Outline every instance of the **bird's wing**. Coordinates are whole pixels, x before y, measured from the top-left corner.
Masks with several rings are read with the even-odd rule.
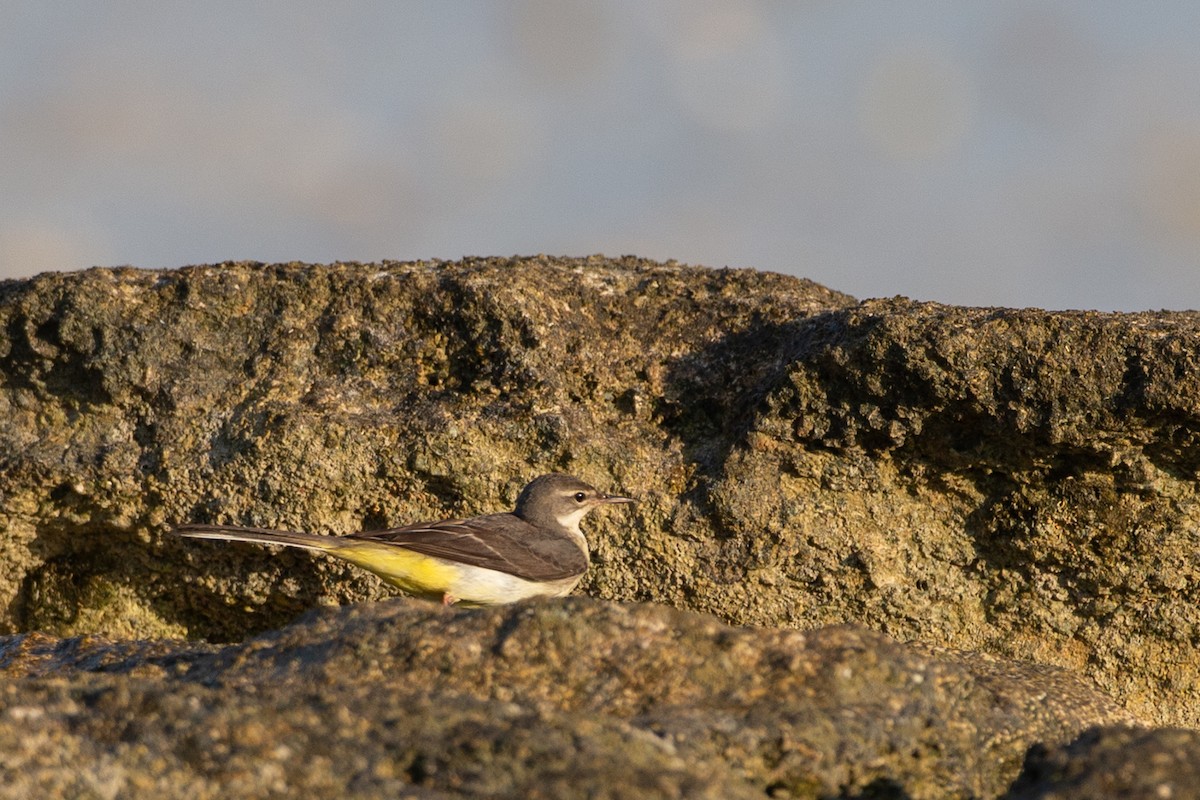
[[[426,555],[464,564],[495,570],[533,581],[548,581],[575,577],[585,572],[588,566],[587,553],[566,534],[542,530],[511,514],[505,513],[472,518],[417,524],[385,530],[358,533],[342,537],[343,541],[365,541],[392,544]]]

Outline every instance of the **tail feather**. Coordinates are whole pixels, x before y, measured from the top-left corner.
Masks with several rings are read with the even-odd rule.
[[[246,542],[287,546],[320,551],[326,551],[338,548],[341,544],[338,537],[318,535],[295,531],[288,531],[249,527],[193,524],[175,526],[173,533],[179,536],[189,538]]]

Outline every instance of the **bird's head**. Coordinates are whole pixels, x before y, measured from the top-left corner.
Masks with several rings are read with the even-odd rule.
[[[577,532],[581,520],[592,510],[603,505],[637,502],[631,498],[608,494],[572,476],[560,473],[550,473],[536,478],[523,489],[517,500],[515,515],[533,524],[555,524]]]

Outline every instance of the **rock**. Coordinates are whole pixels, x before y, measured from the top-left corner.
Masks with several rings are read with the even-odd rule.
[[[311,605],[387,596],[385,586],[351,567],[298,553],[185,542],[164,535],[169,524],[183,520],[289,526],[338,533],[425,519],[511,508],[520,487],[537,473],[565,469],[608,489],[638,492],[641,521],[589,519],[596,560],[586,589],[597,596],[682,602],[689,591],[711,607],[727,588],[704,575],[712,523],[694,512],[709,479],[697,474],[696,457],[732,446],[731,432],[751,419],[761,381],[787,366],[774,351],[788,342],[777,332],[815,312],[852,305],[853,299],[805,281],[757,272],[690,268],[635,260],[539,258],[456,263],[296,265],[231,264],[166,271],[100,269],[7,282],[0,289],[0,454],[1,630],[234,640],[284,623]]]
[[[6,753],[0,797],[59,795],[189,797],[282,794],[375,797],[715,797],[997,796],[1012,782],[1030,745],[1065,742],[1090,725],[1129,721],[1117,705],[1061,669],[918,650],[859,627],[843,626],[808,632],[729,627],[709,616],[648,604],[618,604],[574,598],[479,610],[450,609],[409,599],[315,611],[280,631],[221,648],[157,642],[140,665],[102,641],[12,643],[0,652],[0,666],[9,679],[0,698],[0,752]]]
[[[708,270],[636,259],[469,259],[458,263],[287,265],[241,263],[158,271],[107,268],[0,283],[0,632],[21,635],[0,649],[23,680],[13,692],[43,692],[49,724],[91,689],[151,693],[175,684],[199,714],[325,715],[312,695],[245,687],[236,690],[179,676],[240,651],[155,642],[187,638],[227,643],[276,629],[315,605],[378,600],[390,593],[379,581],[341,563],[307,553],[179,540],[166,533],[175,521],[281,526],[335,533],[508,508],[530,476],[554,469],[642,501],[628,513],[589,517],[594,562],[580,593],[608,601],[640,601],[711,613],[728,624],[806,631],[797,637],[859,637],[857,664],[923,658],[1008,696],[1043,681],[1042,695],[1064,706],[1037,722],[1027,703],[1000,768],[986,775],[958,756],[928,756],[948,777],[935,780],[878,755],[881,741],[855,721],[855,742],[819,769],[774,760],[760,747],[763,729],[730,712],[706,778],[651,753],[631,769],[629,791],[646,786],[638,775],[671,775],[662,793],[742,786],[729,765],[754,752],[772,769],[837,782],[877,794],[892,792],[895,775],[911,786],[974,785],[999,793],[1020,747],[1041,741],[1049,749],[1090,725],[1105,724],[1080,684],[1058,689],[1062,675],[1077,675],[1119,701],[1129,719],[1150,725],[1200,725],[1200,316],[957,308],[892,298],[861,303],[815,283],[749,270]],[[478,740],[504,743],[543,717],[565,731],[593,724],[599,764],[654,729],[647,720],[593,713],[546,700],[507,721],[494,703],[519,701],[472,694],[443,731],[446,742],[467,741],[476,719],[494,721]],[[909,686],[911,703],[936,710],[934,731],[921,738],[914,725],[881,747],[927,755],[958,739],[951,723],[954,692],[970,695],[965,678],[944,696]],[[659,724],[686,744],[707,741],[701,716],[690,730],[674,712]],[[559,764],[570,760],[567,735],[546,744]],[[808,777],[768,787],[805,796]],[[363,691],[391,690],[396,676],[381,674]],[[806,737],[796,752],[829,753]],[[484,647],[485,673],[503,659]],[[829,718],[854,721],[852,703]],[[872,724],[893,705],[863,711]]]
[[[1200,731],[1173,728],[1147,729],[1123,726],[1093,728],[1070,743],[1050,748],[1038,745],[1027,758],[1024,770],[1011,792],[1004,796],[1009,800],[1083,800],[1108,797],[1184,800],[1200,797]]]

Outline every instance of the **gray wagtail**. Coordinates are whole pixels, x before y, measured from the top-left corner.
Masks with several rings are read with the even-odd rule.
[[[535,596],[565,596],[577,585],[589,566],[589,548],[579,526],[585,515],[601,505],[636,502],[630,498],[606,494],[571,476],[554,472],[535,478],[520,493],[513,512],[414,524],[391,529],[333,536],[247,527],[189,524],[176,527],[173,532],[184,537],[273,544],[322,551],[370,571],[407,594],[452,604],[488,605],[510,603]]]

